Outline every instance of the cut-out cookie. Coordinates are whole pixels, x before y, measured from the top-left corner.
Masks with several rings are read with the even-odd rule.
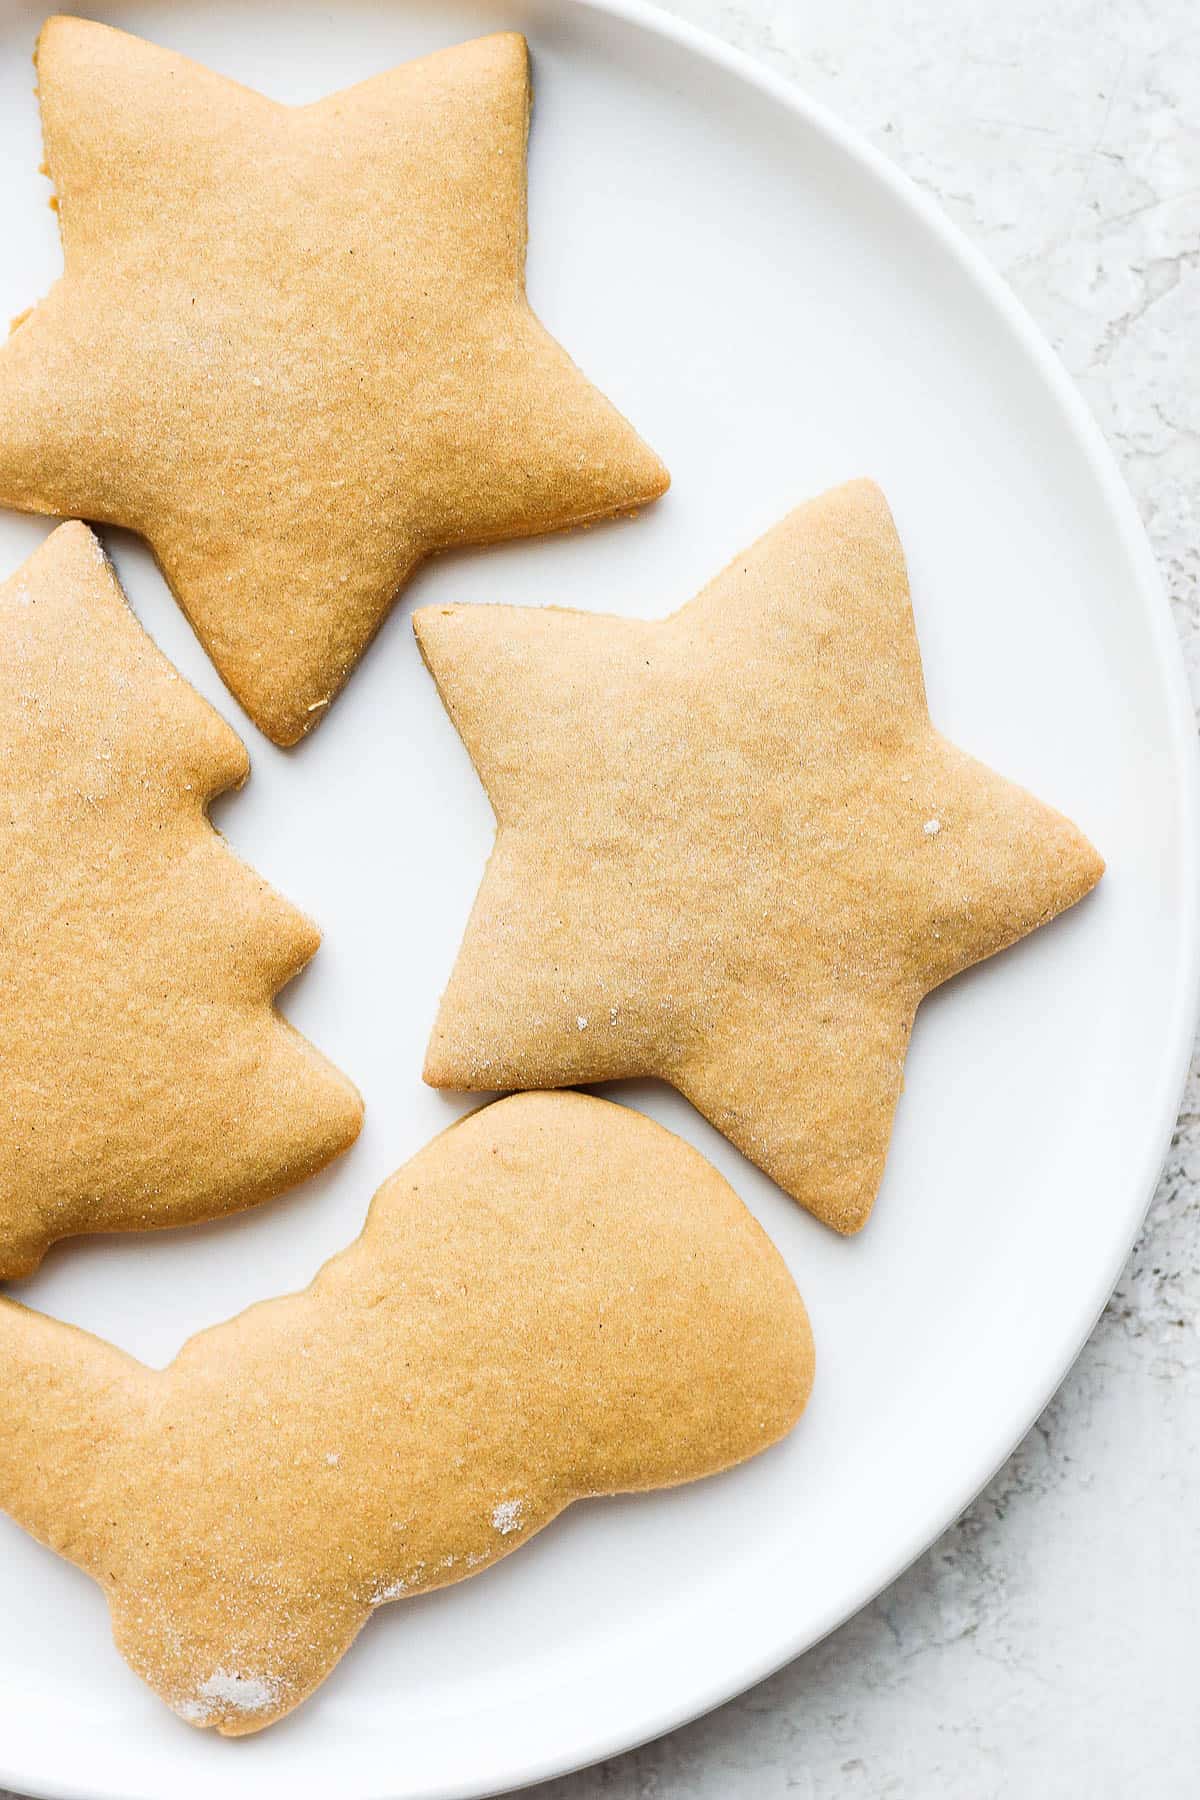
[[[526,43],[515,34],[487,37],[401,67],[309,106],[284,107],[164,49],[98,24],[59,16],[43,27],[36,56],[47,162],[56,190],[66,273],[0,352],[0,503],[130,526],[149,541],[172,589],[226,682],[258,725],[279,743],[294,743],[323,715],[418,561],[440,549],[544,532],[638,507],[666,489],[664,467],[537,321],[525,300],[525,152],[530,100]]]
[[[435,1086],[477,1089],[549,1087],[652,1074],[669,1080],[737,1146],[816,1216],[844,1233],[866,1221],[881,1178],[913,1015],[927,991],[1073,905],[1099,880],[1103,862],[1072,824],[940,738],[929,721],[902,551],[883,494],[866,481],[848,484],[793,512],[672,618],[657,622],[512,607],[422,608],[413,621],[423,652],[498,816],[498,836],[429,1045],[425,1078]]]
[[[0,590],[0,921],[0,1280],[30,1273],[51,1243],[70,1234],[167,1226],[207,1219],[266,1199],[324,1166],[355,1139],[362,1105],[352,1085],[274,1011],[271,999],[313,956],[320,934],[231,851],[205,818],[206,804],[246,778],[249,760],[239,738],[162,657],[129,609],[99,543],[83,524],[62,525]]]
[[[166,1371],[153,1371],[86,1333],[0,1300],[0,1507],[105,1588],[117,1644],[133,1668],[188,1722],[239,1735],[275,1722],[320,1684],[378,1605],[463,1579],[517,1548],[576,1499],[674,1485],[729,1467],[780,1439],[804,1410],[814,1361],[806,1312],[781,1258],[725,1181],[696,1151],[642,1115],[585,1095],[540,1093],[498,1101],[438,1137],[378,1191],[360,1240],[325,1266],[305,1293],[267,1302],[191,1340]]]

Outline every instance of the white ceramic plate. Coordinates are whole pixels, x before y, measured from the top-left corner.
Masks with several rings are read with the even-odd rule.
[[[326,927],[325,947],[286,1001],[291,1017],[361,1083],[369,1119],[357,1148],[322,1179],[254,1215],[196,1232],[61,1246],[22,1297],[164,1363],[187,1335],[262,1296],[298,1286],[357,1230],[374,1186],[459,1110],[420,1085],[421,1051],[491,837],[490,813],[415,650],[407,615],[414,599],[545,601],[650,615],[674,609],[731,555],[803,497],[859,472],[884,483],[905,539],[934,718],[954,739],[1077,818],[1110,861],[1101,890],[1061,922],[944,990],[920,1010],[885,1186],[869,1229],[845,1243],[812,1222],[661,1086],[620,1092],[689,1138],[724,1170],[785,1253],[811,1306],[820,1371],[811,1410],[789,1442],[731,1476],[667,1495],[580,1506],[503,1567],[442,1594],[385,1610],[311,1703],[279,1728],[236,1744],[193,1733],[162,1710],[111,1649],[103,1600],[88,1582],[0,1520],[0,1784],[43,1795],[191,1800],[481,1796],[601,1757],[706,1709],[810,1645],[891,1579],[968,1501],[1042,1408],[1101,1309],[1141,1219],[1174,1117],[1192,1030],[1197,982],[1196,779],[1190,714],[1170,622],[1133,506],[1080,402],[1004,288],[912,187],[820,111],[734,54],[631,3],[249,0],[96,0],[93,10],[288,101],[303,101],[434,47],[505,25],[526,29],[534,50],[537,103],[531,158],[530,296],[548,324],[668,460],[672,493],[635,523],[443,561],[422,573],[325,724],[292,755],[262,742],[225,694],[141,548],[117,533],[110,540],[135,608],[161,645],[252,742],[254,777],[217,815],[234,844]],[[0,314],[15,312],[51,283],[60,259],[43,183],[29,56],[45,0],[8,0],[0,28]],[[7,572],[42,536],[45,524],[0,514],[0,568]]]

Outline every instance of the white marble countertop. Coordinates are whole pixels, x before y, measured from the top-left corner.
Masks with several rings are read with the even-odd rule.
[[[1195,1064],[1180,1127],[1144,1233],[1105,1315],[1063,1388],[1013,1458],[956,1527],[874,1604],[796,1664],[707,1719],[605,1766],[531,1790],[531,1800],[1003,1800],[1192,1800],[1200,1789],[1196,1624],[1200,1601],[1200,1082]],[[760,57],[859,128],[935,196],[1013,285],[1084,390],[1122,462],[1165,572],[1196,698],[1200,686],[1200,11],[1193,0],[668,0],[668,8]]]
[[[1009,1463],[956,1527],[874,1604],[799,1662],[707,1719],[610,1764],[530,1791],[539,1800],[867,1800],[1193,1800],[1200,1766],[1196,1625],[1200,1596],[1200,1083],[1194,1068],[1183,1117],[1147,1226],[1107,1312],[1062,1390]],[[1195,693],[1200,694],[1200,15],[1193,0],[670,0],[671,9],[759,56],[852,122],[938,198],[1015,287],[1078,380],[1120,456],[1165,571]]]

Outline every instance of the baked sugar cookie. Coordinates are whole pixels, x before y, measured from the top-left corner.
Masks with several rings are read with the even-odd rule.
[[[782,1437],[802,1413],[812,1381],[812,1343],[804,1308],[781,1258],[723,1179],[690,1147],[640,1114],[579,1094],[537,1094],[502,1100],[446,1131],[380,1189],[359,1242],[328,1263],[305,1293],[267,1302],[191,1340],[166,1371],[152,1371],[93,1336],[0,1301],[0,1507],[105,1588],[118,1646],[133,1668],[189,1723],[239,1735],[274,1723],[316,1688],[380,1605],[476,1574],[523,1544],[575,1499],[679,1484],[738,1463]]]
[[[671,619],[649,622],[547,609],[427,607],[413,621],[425,657],[495,809],[499,833],[429,1045],[425,1078],[435,1086],[474,1089],[537,1088],[653,1074],[674,1083],[716,1127],[817,1217],[844,1233],[863,1226],[881,1179],[913,1016],[927,991],[1072,906],[1100,879],[1102,859],[1070,822],[942,739],[929,720],[902,550],[880,490],[860,480],[795,510]]]
[[[247,752],[237,736],[176,672],[133,618],[99,543],[84,525],[63,524],[0,590],[0,990],[0,1280],[28,1274],[53,1241],[72,1234],[148,1228],[202,1220],[264,1200],[320,1168],[352,1143],[360,1127],[361,1103],[355,1089],[273,1010],[271,997],[309,961],[320,939],[317,930],[232,853],[204,816],[209,801],[247,776]]]
[[[669,480],[660,462],[538,323],[525,300],[525,153],[531,96],[525,40],[514,34],[492,36],[416,61],[305,107],[281,106],[169,51],[93,22],[57,16],[40,33],[37,64],[47,163],[56,191],[66,273],[0,352],[0,504],[130,526],[146,538],[204,646],[248,713],[278,744],[294,743],[324,714],[416,564],[439,549],[549,531],[634,508],[660,495]]]

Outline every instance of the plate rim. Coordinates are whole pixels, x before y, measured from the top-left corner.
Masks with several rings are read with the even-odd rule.
[[[793,112],[866,170],[899,206],[930,232],[1006,323],[1038,371],[1096,480],[1133,570],[1169,702],[1169,735],[1176,753],[1182,886],[1200,899],[1200,740],[1181,647],[1161,570],[1116,453],[1065,364],[1015,291],[970,237],[917,181],[824,103],[750,53],[650,0],[570,0],[574,7],[646,29],[721,68]],[[921,1527],[883,1574],[873,1569],[851,1598],[780,1648],[776,1643],[737,1676],[710,1683],[706,1692],[631,1739],[599,1738],[587,1754],[565,1767],[551,1762],[522,1778],[522,1787],[587,1768],[680,1729],[748,1691],[812,1649],[892,1585],[943,1536],[1006,1464],[1064,1382],[1095,1330],[1142,1230],[1173,1140],[1200,1024],[1200,906],[1182,936],[1174,1009],[1165,1038],[1159,1104],[1142,1161],[1141,1199],[1127,1239],[1122,1241],[1104,1277],[1104,1287],[1063,1359],[1044,1383],[1034,1406],[1014,1434],[1007,1423],[999,1436],[1002,1448],[958,1487],[933,1528]],[[428,1800],[495,1800],[512,1785],[474,1794],[450,1788],[431,1794]],[[382,1793],[369,1800],[392,1800]]]
[[[788,110],[862,168],[903,212],[934,239],[1013,334],[1055,403],[1097,486],[1129,562],[1162,683],[1181,831],[1176,846],[1184,890],[1200,897],[1200,741],[1181,648],[1162,574],[1120,462],[1070,373],[1012,287],[933,196],[831,108],[745,50],[649,0],[570,0],[571,7],[646,31],[740,81]],[[1104,1283],[1029,1406],[1024,1400],[995,1432],[996,1447],[954,1490],[935,1516],[869,1567],[856,1588],[803,1630],[772,1639],[759,1655],[713,1678],[686,1699],[645,1705],[642,1719],[623,1728],[608,1726],[564,1757],[561,1748],[522,1758],[497,1786],[446,1780],[423,1790],[423,1800],[487,1800],[578,1771],[667,1735],[746,1692],[810,1650],[872,1602],[938,1540],[1003,1467],[1060,1387],[1096,1328],[1145,1221],[1170,1146],[1189,1072],[1200,1011],[1200,906],[1183,921],[1172,1011],[1164,1033],[1158,1099],[1141,1160],[1140,1203],[1104,1274]],[[0,1749],[0,1785],[46,1800],[121,1800],[116,1791],[55,1782],[7,1767]],[[354,1800],[398,1800],[391,1783],[354,1791]],[[259,1792],[269,1796],[273,1783],[266,1771]]]

